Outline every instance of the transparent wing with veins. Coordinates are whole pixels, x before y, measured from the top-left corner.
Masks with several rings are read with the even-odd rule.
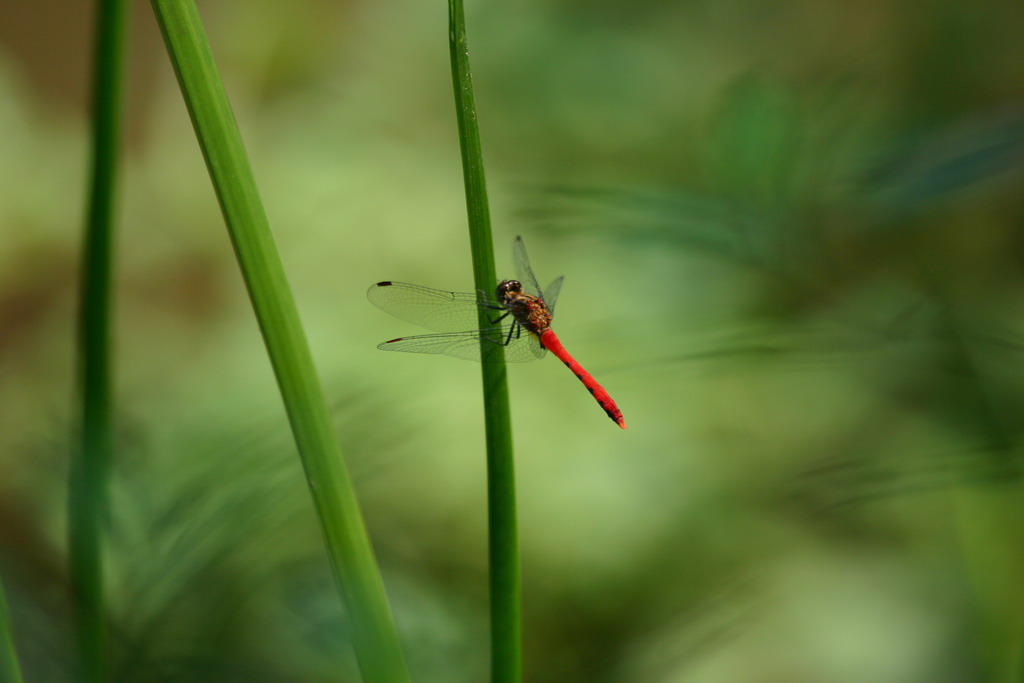
[[[559,294],[565,277],[561,276],[553,281],[543,292],[542,297],[550,313],[553,315],[554,311],[555,303]]]
[[[542,296],[539,284],[531,268],[522,236],[515,238],[513,246],[513,258],[516,275],[520,282],[523,286],[526,293],[535,295]]]
[[[402,337],[384,342],[377,347],[382,350],[445,355],[468,360],[480,361],[480,340],[505,346],[505,359],[509,362],[525,362],[535,360],[543,356],[545,351],[536,336],[520,327],[504,308],[493,299],[481,293],[464,293],[441,290],[400,282],[381,282],[370,287],[367,293],[368,299],[379,308],[401,319],[443,333]],[[494,325],[479,330],[478,312],[482,307]]]
[[[474,293],[452,292],[401,282],[380,282],[370,287],[366,295],[371,303],[394,316],[419,326],[439,332],[449,332],[469,330],[479,328],[478,311],[482,308],[495,312],[494,320],[505,312],[497,301],[481,292]]]
[[[520,235],[515,239],[513,247],[513,256],[516,275],[526,292],[541,297],[549,310],[553,315],[555,303],[565,277],[559,277],[544,290],[540,289],[538,280],[532,271],[523,239]]]

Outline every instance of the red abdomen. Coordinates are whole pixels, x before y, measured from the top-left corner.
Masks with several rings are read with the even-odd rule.
[[[606,390],[567,352],[553,331],[549,328],[543,331],[539,336],[541,344],[550,351],[570,369],[584,385],[606,413],[617,424],[625,430],[626,425],[621,412]]]

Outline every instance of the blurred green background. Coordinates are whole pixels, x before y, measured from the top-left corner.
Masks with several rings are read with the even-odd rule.
[[[526,680],[536,683],[929,683],[1024,680],[1024,461],[1024,52],[1019,45],[1024,5],[1012,0],[883,2],[527,0],[516,4],[470,2],[467,12],[500,275],[510,273],[512,238],[523,233],[540,280],[567,275],[555,326],[566,346],[615,397],[631,429],[618,431],[569,373],[552,360],[510,367],[523,551]],[[450,358],[380,354],[376,342],[418,330],[373,308],[363,296],[369,283],[387,278],[464,291],[472,284],[448,61],[446,7],[440,2],[214,0],[200,3],[353,472],[416,682],[477,683],[487,677],[486,532],[479,367]],[[147,2],[133,13],[118,247],[116,350],[119,447],[112,496],[109,582],[119,681],[357,681],[347,630],[276,389],[194,137]],[[84,208],[91,4],[17,0],[0,5],[0,562],[26,681],[67,681],[71,664],[63,512],[73,425],[76,277]]]

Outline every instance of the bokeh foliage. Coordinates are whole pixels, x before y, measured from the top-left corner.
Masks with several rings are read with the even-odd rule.
[[[1019,3],[589,2],[561,1],[467,7],[500,271],[508,268],[511,237],[524,233],[541,280],[567,275],[555,326],[566,345],[618,400],[631,429],[616,430],[567,372],[551,360],[511,369],[523,553],[526,679],[539,682],[1000,681],[1019,678],[1024,533],[1020,503],[1024,296],[1021,185],[1024,160]],[[478,368],[451,359],[379,355],[375,342],[412,331],[366,304],[365,285],[389,277],[453,290],[472,287],[448,69],[445,7],[418,3],[296,3],[226,0],[201,6],[340,428],[416,682],[483,681],[487,665],[484,491]],[[186,115],[144,5],[136,10],[117,287],[118,435],[110,559],[113,632],[122,680],[295,681],[356,680],[324,554],[272,378]],[[70,660],[62,526],[65,457],[70,439],[75,276],[85,169],[85,112],[66,84],[85,74],[84,57],[65,47],[65,71],[42,68],[82,27],[43,22],[31,49],[6,29],[0,36],[0,261],[0,563],[26,680],[63,680]],[[2,7],[0,26],[17,26],[17,8]],[[57,17],[75,3],[45,2]]]

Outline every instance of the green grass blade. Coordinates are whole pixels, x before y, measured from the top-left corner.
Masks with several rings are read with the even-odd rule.
[[[0,683],[21,683],[22,679],[18,661],[9,624],[10,619],[3,585],[0,581]]]
[[[79,397],[81,401],[80,441],[70,469],[68,515],[70,573],[80,680],[94,682],[110,679],[108,634],[103,577],[103,529],[106,519],[106,492],[113,446],[112,427],[110,324],[112,305],[112,256],[114,200],[121,111],[122,67],[128,8],[126,0],[102,0],[98,7],[95,49],[91,184],[83,254],[79,328]]]
[[[409,679],[381,579],[349,476],[331,426],[329,414],[298,315],[228,100],[215,65],[193,0],[151,0],[206,162],[280,389],[321,524],[334,573],[351,618],[354,650],[364,679],[370,683],[406,683]]]
[[[518,683],[521,679],[521,649],[520,570],[516,513],[515,480],[508,388],[503,346],[482,343],[482,365],[488,473],[489,552],[491,617],[491,666],[493,683]],[[490,291],[497,285],[481,146],[470,71],[462,0],[449,0],[449,29],[451,64],[464,177],[475,284],[477,289]],[[479,321],[482,328],[490,326],[486,312],[481,311]]]

